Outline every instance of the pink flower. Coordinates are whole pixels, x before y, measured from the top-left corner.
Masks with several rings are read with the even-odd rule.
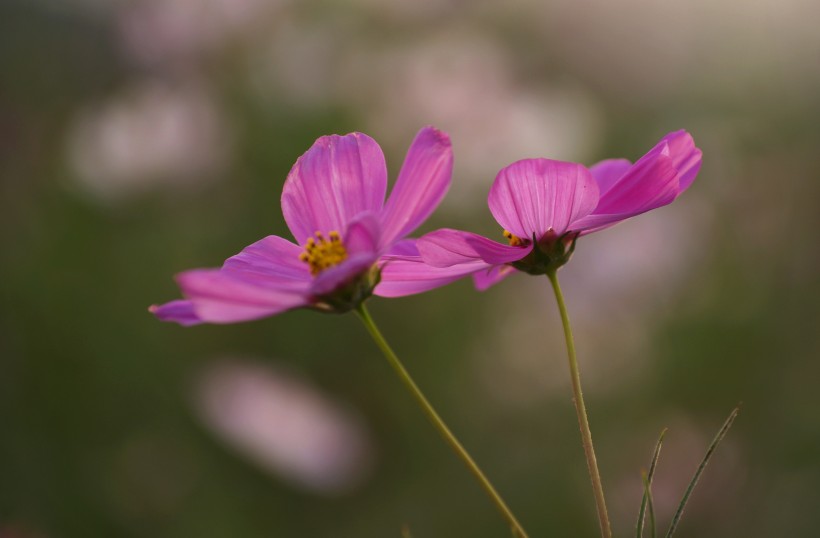
[[[500,171],[489,193],[488,201],[491,212],[503,229],[509,244],[501,244],[473,233],[449,229],[438,230],[421,237],[417,243],[418,256],[404,256],[388,266],[385,273],[415,274],[417,279],[431,284],[428,289],[444,283],[436,280],[446,277],[447,282],[472,273],[477,289],[483,290],[500,281],[516,269],[532,274],[545,274],[568,262],[579,236],[604,229],[626,219],[670,203],[691,185],[701,165],[701,152],[687,132],[678,131],[669,134],[633,165],[625,159],[604,160],[588,169],[580,164],[543,159],[526,159],[513,163]]]
[[[385,202],[387,175],[383,153],[374,139],[360,133],[322,137],[295,163],[286,180],[281,200],[284,218],[297,243],[275,236],[268,236],[228,259],[220,269],[193,269],[175,277],[185,298],[149,308],[159,319],[189,325],[204,323],[231,323],[262,318],[300,307],[310,307],[326,311],[343,312],[354,308],[373,293],[379,295],[382,288],[390,290],[389,296],[405,295],[431,288],[430,281],[439,282],[441,274],[416,285],[398,273],[384,274],[382,269],[391,256],[418,255],[413,240],[402,240],[427,218],[445,195],[451,180],[453,159],[449,136],[431,127],[426,127],[418,133],[409,150],[389,199]]]

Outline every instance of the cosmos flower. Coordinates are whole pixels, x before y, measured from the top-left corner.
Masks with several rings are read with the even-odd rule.
[[[261,468],[315,493],[334,494],[343,492],[360,483],[369,470],[373,454],[368,432],[357,416],[343,405],[322,392],[310,382],[276,361],[257,361],[241,358],[226,358],[207,365],[195,379],[193,405],[201,421],[221,440]]]
[[[265,237],[227,260],[220,269],[195,269],[178,274],[176,279],[185,298],[149,308],[159,319],[189,325],[204,323],[232,323],[262,318],[300,307],[309,307],[325,311],[344,312],[353,309],[373,293],[394,296],[415,293],[450,281],[463,275],[459,270],[451,277],[446,269],[415,284],[413,275],[400,271],[381,271],[391,257],[419,256],[412,240],[405,240],[432,212],[444,196],[451,182],[453,158],[449,136],[431,127],[426,127],[418,133],[409,150],[389,199],[385,202],[387,174],[384,155],[375,140],[361,133],[320,137],[293,166],[284,185],[281,202],[284,219],[297,242],[274,236]]]
[[[450,229],[437,230],[420,238],[416,245],[419,256],[403,258],[402,263],[409,265],[423,261],[430,269],[415,269],[432,280],[446,275],[451,282],[460,270],[462,276],[472,274],[477,288],[483,291],[517,270],[532,274],[546,274],[565,264],[571,255],[578,237],[607,228],[626,219],[670,203],[691,185],[701,166],[701,152],[687,132],[678,131],[669,134],[634,164],[624,159],[605,160],[588,169],[580,164],[543,159],[527,159],[515,162],[500,171],[489,193],[488,202],[491,213],[502,227],[507,244],[502,244],[473,233]],[[402,269],[399,264],[391,270]]]

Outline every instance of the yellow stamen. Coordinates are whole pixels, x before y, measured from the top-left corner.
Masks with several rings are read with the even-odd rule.
[[[504,236],[508,241],[511,246],[523,246],[529,243],[528,241],[520,238],[514,235],[510,232],[508,230],[504,230],[503,233]]]
[[[327,240],[321,232],[317,231],[314,237],[308,238],[305,244],[304,250],[299,257],[300,261],[308,264],[312,275],[315,276],[323,271],[340,263],[347,258],[347,251],[341,239],[339,232],[335,231],[329,232]]]

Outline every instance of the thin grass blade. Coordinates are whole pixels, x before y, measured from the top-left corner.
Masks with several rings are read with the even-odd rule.
[[[640,507],[636,529],[636,538],[642,538],[647,505],[647,503],[651,496],[651,487],[664,437],[668,430],[664,428],[661,433],[655,446],[648,474],[647,476],[648,486],[644,488],[644,492]],[[653,525],[653,537],[654,535],[654,523]]]
[[[650,479],[646,473],[642,472],[642,477],[644,488],[644,497],[646,500],[646,508],[649,519],[650,530],[651,530],[650,538],[656,538],[656,526],[653,500],[651,492],[651,486]]]
[[[698,467],[692,480],[689,485],[675,514],[665,538],[672,538],[673,534],[677,527],[686,505],[701,475],[718,445],[724,438],[739,412],[741,406],[737,406],[731,413],[713,440],[708,449],[704,458]]]

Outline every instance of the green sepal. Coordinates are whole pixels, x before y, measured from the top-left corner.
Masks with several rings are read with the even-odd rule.
[[[535,232],[532,237],[533,250],[526,257],[511,264],[514,268],[532,275],[543,275],[555,271],[569,261],[575,249],[577,239],[579,235],[577,232],[568,232],[558,237],[545,236],[538,242]]]

